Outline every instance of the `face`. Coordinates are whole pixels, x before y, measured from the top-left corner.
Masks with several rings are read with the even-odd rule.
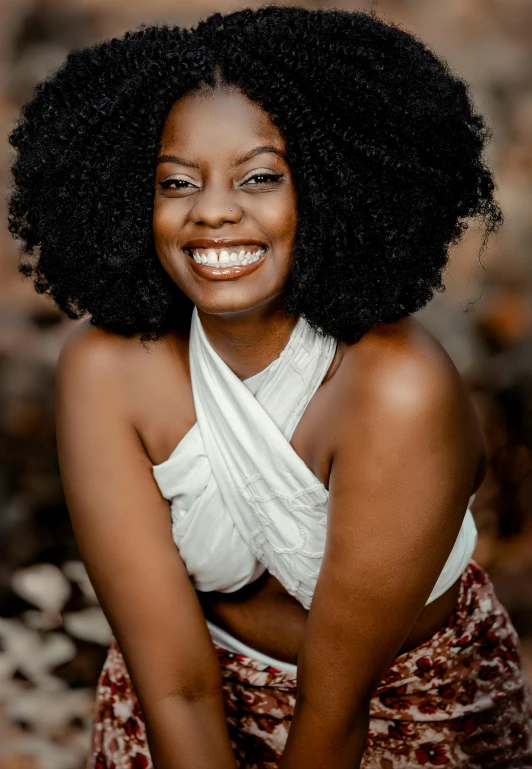
[[[153,219],[154,242],[159,260],[170,277],[202,312],[212,314],[245,314],[256,308],[278,307],[280,294],[289,272],[297,225],[295,189],[285,153],[285,141],[264,110],[236,88],[222,91],[200,91],[189,94],[175,103],[166,118],[156,168]]]

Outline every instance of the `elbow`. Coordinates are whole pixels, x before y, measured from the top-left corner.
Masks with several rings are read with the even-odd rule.
[[[185,686],[181,685],[171,692],[168,696],[187,704],[192,704],[214,699],[217,699],[223,696],[223,691],[222,686],[210,686],[206,685],[198,686]]]
[[[150,700],[172,700],[184,703],[195,703],[220,697],[223,690],[223,681],[220,666],[216,655],[208,653],[208,649],[204,651],[198,648],[197,653],[191,653],[186,650],[181,654],[173,650],[170,660],[165,660],[164,666],[159,666],[158,671],[157,683],[152,679],[149,684],[151,692]]]
[[[190,704],[201,702],[222,696],[223,688],[221,675],[205,677],[203,674],[183,676],[178,682],[175,682],[163,692],[159,695],[158,699],[163,700],[171,699]]]

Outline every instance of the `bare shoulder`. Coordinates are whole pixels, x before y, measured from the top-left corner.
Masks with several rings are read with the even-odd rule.
[[[176,385],[187,380],[184,374],[188,366],[188,339],[173,332],[155,342],[142,342],[140,333],[124,336],[96,327],[87,319],[76,325],[67,337],[61,350],[57,364],[57,381],[68,388],[73,386],[85,388],[91,386],[100,387],[113,382],[120,391],[124,405],[128,406],[132,421],[136,422],[146,401],[157,402],[168,395],[167,390],[175,391]]]
[[[91,369],[95,365],[99,373],[112,370],[118,371],[118,367],[142,359],[148,354],[155,354],[165,343],[144,343],[140,341],[141,334],[137,333],[126,337],[100,328],[91,324],[90,319],[85,319],[72,328],[63,345],[58,362],[61,366],[84,365]]]
[[[109,389],[114,389],[117,381],[116,372],[116,350],[118,346],[112,336],[91,325],[87,319],[72,328],[61,349],[56,366],[55,376],[56,386],[56,420],[58,428],[65,410],[79,413],[87,404],[105,393],[105,397],[109,399]]]
[[[118,335],[105,331],[91,324],[89,319],[85,319],[72,328],[66,338],[61,349],[57,363],[57,370],[58,376],[65,378],[89,376],[93,379],[106,373],[110,374],[114,370],[119,359],[123,341]]]
[[[373,397],[373,401],[407,409],[417,408],[443,398],[467,399],[467,392],[463,381],[452,360],[438,340],[414,318],[408,318],[389,324],[380,324],[369,332],[357,343],[346,348],[343,364],[344,375],[358,397]]]
[[[345,395],[342,401],[344,411],[341,424],[350,425],[349,414],[353,414],[358,425],[366,424],[376,429],[379,424],[386,430],[412,435],[412,430],[421,438],[424,432],[446,437],[456,446],[461,445],[480,466],[484,462],[485,442],[481,426],[466,387],[450,356],[436,338],[413,317],[388,324],[381,324],[370,331],[357,343],[346,348],[342,362],[341,382]]]

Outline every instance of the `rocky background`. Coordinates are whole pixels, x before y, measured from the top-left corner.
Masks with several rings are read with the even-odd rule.
[[[525,663],[532,678],[532,241],[532,2],[525,0],[389,0],[371,2],[343,1],[334,7],[372,9],[420,36],[470,82],[475,99],[494,131],[488,159],[494,170],[506,223],[479,260],[480,235],[473,227],[454,251],[446,277],[447,292],[437,296],[419,316],[445,346],[466,380],[484,424],[489,448],[489,473],[472,507],[480,533],[475,559],[487,569],[521,636]],[[54,436],[54,369],[59,350],[72,325],[17,272],[17,246],[8,235],[3,206],[0,248],[0,769],[81,769],[87,751],[94,689],[110,633],[79,559],[61,489]],[[22,103],[30,98],[36,82],[61,63],[69,51],[147,23],[162,21],[188,25],[215,10],[230,10],[259,3],[222,0],[0,0],[0,184],[8,190],[10,154],[7,138]],[[308,7],[327,7],[328,2],[309,2]]]

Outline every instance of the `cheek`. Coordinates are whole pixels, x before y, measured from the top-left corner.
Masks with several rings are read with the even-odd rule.
[[[172,201],[168,200],[163,203],[159,203],[154,206],[152,221],[153,234],[156,242],[162,245],[170,241],[175,241],[177,235],[182,225],[182,219],[175,205],[171,205]]]
[[[285,198],[284,209],[283,226],[285,231],[285,235],[292,241],[294,241],[297,227],[297,199],[294,188],[290,187],[287,191]]]
[[[294,239],[297,225],[297,209],[295,196],[289,191],[284,194],[279,196],[274,200],[266,201],[261,213],[263,226],[270,234],[272,240],[284,241],[289,247]]]

